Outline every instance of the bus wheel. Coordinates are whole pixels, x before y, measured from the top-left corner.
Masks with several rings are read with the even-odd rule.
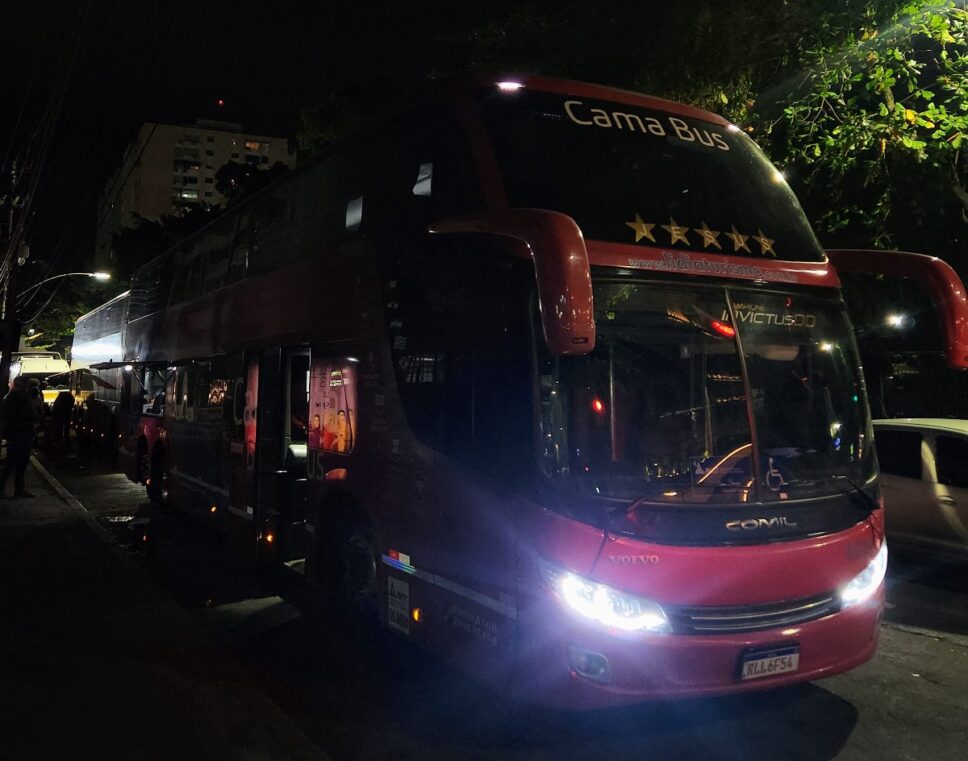
[[[337,541],[331,556],[333,566],[335,601],[342,609],[359,623],[375,623],[377,610],[377,592],[376,588],[377,562],[371,529],[361,520],[350,517],[339,522],[332,537]]]
[[[151,460],[150,468],[148,472],[149,476],[146,480],[146,491],[149,501],[154,504],[163,504],[166,497],[165,473],[164,468],[163,453],[157,450]]]

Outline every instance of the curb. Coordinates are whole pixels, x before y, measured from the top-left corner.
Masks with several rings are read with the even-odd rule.
[[[215,642],[213,635],[185,609],[151,579],[146,570],[118,544],[76,497],[67,490],[32,454],[30,460],[32,466],[63,502],[69,506],[85,523],[97,538],[122,564],[140,582],[152,588],[172,619],[181,619],[185,624],[203,632],[205,639]],[[230,691],[257,716],[265,722],[266,726],[291,759],[302,761],[330,761],[329,757],[291,720],[275,702],[256,686],[250,691],[239,691],[226,682],[225,687]],[[245,671],[231,655],[219,648],[228,663],[239,671]]]
[[[36,471],[54,491],[63,502],[73,509],[92,531],[95,535],[124,566],[130,572],[144,582],[154,585],[141,565],[134,560],[123,548],[118,545],[107,531],[97,521],[78,499],[72,494],[40,463],[35,455],[31,454],[30,463]],[[166,603],[177,605],[172,599],[155,587],[156,591],[165,598]]]
[[[968,648],[968,636],[958,634],[949,632],[926,629],[914,626],[884,621],[881,627],[907,634],[922,636],[941,642],[946,642],[954,644],[960,647]]]

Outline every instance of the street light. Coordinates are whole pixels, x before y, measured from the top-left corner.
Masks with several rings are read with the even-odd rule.
[[[25,289],[18,294],[18,300],[23,298],[28,294],[49,282],[62,278],[76,276],[88,276],[100,282],[104,282],[110,280],[112,276],[107,272],[97,271],[99,272],[74,272],[58,274],[47,278]]]

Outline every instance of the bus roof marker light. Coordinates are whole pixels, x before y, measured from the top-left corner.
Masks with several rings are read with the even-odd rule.
[[[525,87],[522,83],[514,81],[502,81],[497,83],[497,88],[503,92],[515,92]]]

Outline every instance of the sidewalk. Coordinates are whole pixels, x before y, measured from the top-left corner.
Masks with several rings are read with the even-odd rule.
[[[0,500],[0,747],[2,759],[122,759],[129,761],[144,759],[284,759],[325,761],[325,757],[277,707],[246,679],[243,671],[216,644],[200,624],[153,585],[135,563],[112,545],[76,500],[63,499],[32,465],[26,482],[35,499]]]

